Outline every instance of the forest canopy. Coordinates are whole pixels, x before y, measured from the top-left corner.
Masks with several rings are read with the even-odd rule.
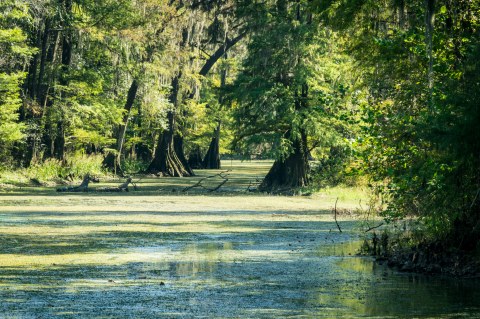
[[[462,249],[475,250],[480,234],[480,69],[480,0],[375,1],[369,0],[276,0],[254,1],[216,0],[173,1],[155,0],[3,0],[0,4],[0,171],[54,164],[63,168],[72,166],[72,161],[87,155],[106,170],[120,175],[138,172],[167,176],[193,176],[195,169],[221,168],[221,158],[266,158],[275,160],[271,169],[259,186],[260,191],[271,192],[341,183],[353,178],[363,177],[385,204],[383,213],[387,221],[416,217],[433,237],[455,242]],[[57,177],[64,178],[73,172],[59,168]]]

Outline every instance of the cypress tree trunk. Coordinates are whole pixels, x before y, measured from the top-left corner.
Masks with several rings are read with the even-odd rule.
[[[159,138],[153,159],[146,171],[146,172],[151,173],[178,177],[191,176],[194,174],[189,167],[188,164],[183,155],[183,141],[179,141],[177,138],[177,147],[175,148],[174,140],[175,120],[175,115],[173,111],[169,111],[167,116],[168,118],[168,128],[163,131]],[[170,97],[170,101],[176,109],[178,103],[179,81],[181,74],[180,74],[172,79],[172,91]],[[179,150],[180,158],[175,149]]]
[[[54,147],[54,157],[60,160],[64,160],[65,158],[65,131],[64,116],[62,113],[62,118],[57,124],[57,132]]]
[[[435,15],[435,0],[425,0],[425,27],[426,31],[425,40],[427,48],[428,62],[428,66],[427,75],[428,85],[430,92],[430,107],[432,103],[433,93],[434,76],[433,67],[433,38]]]
[[[154,158],[146,171],[150,173],[160,173],[171,176],[193,176],[193,172],[190,167],[188,162],[185,158],[183,148],[183,137],[181,140],[177,140],[177,145],[175,146],[173,113],[169,113],[169,122],[170,128],[162,133],[157,145]],[[199,72],[199,75],[206,76],[217,61],[233,46],[243,38],[245,37],[246,33],[245,32],[240,34],[231,40],[227,39],[225,45],[221,46],[215,53],[208,58]],[[172,80],[172,93],[170,99],[173,105],[177,108],[177,97],[179,90],[178,84],[181,74],[180,74]],[[186,33],[184,32],[183,46],[186,42]],[[188,98],[193,98],[194,94],[193,91]]]
[[[59,84],[65,87],[69,85],[68,75],[72,60],[73,42],[73,37],[69,20],[72,13],[72,0],[64,0],[59,3],[64,6],[65,14],[65,19],[62,23],[63,29],[60,36],[60,31],[55,31],[53,47],[48,45],[49,32],[48,21],[46,22],[44,40],[42,44],[42,54],[39,77],[37,85],[37,89],[38,101],[43,108],[42,117],[42,122],[45,127],[43,137],[44,144],[48,146],[43,158],[48,158],[53,157],[63,161],[65,158],[65,142],[66,124],[65,113],[63,109],[59,109],[60,116],[55,123],[49,123],[47,116],[47,103],[49,108],[55,106],[52,101],[48,101],[51,78],[48,85],[43,86],[43,79],[45,71],[46,61],[54,63],[57,52],[59,38],[61,39],[61,62],[60,73],[58,77]],[[65,99],[67,95],[63,91],[60,99]],[[50,46],[50,50],[46,49]]]
[[[208,169],[220,169],[221,167],[220,157],[219,150],[219,146],[220,132],[221,124],[222,123],[218,122],[217,128],[216,128],[207,152],[202,163],[203,168]]]
[[[189,166],[193,169],[203,169],[203,162],[201,152],[201,150],[199,146],[196,146],[192,151],[189,156],[188,161]]]
[[[39,58],[39,52],[37,52],[33,57],[30,63],[28,75],[27,79],[28,79],[27,83],[28,83],[27,87],[28,95],[33,102],[36,98],[36,90],[37,70]],[[41,48],[42,42],[42,31],[41,27],[39,27],[36,34],[35,39],[35,47],[37,48]],[[20,120],[24,120],[24,114],[21,114]]]
[[[310,169],[308,159],[310,153],[307,144],[307,134],[302,128],[300,131],[300,139],[297,138],[292,141],[293,152],[283,159],[277,159],[259,187],[259,190],[265,192],[280,192],[289,190],[293,188],[303,187],[308,185],[308,175]],[[295,110],[299,111],[306,108],[308,104],[308,86],[306,83],[301,86],[301,92],[295,92]],[[290,130],[285,134],[285,138],[292,139]]]
[[[184,154],[184,141],[183,137],[179,135],[175,135],[174,138],[174,148],[175,152],[177,155],[185,170],[188,174],[188,176],[194,176],[193,170],[191,168]]]
[[[221,122],[222,121],[218,120],[218,124],[214,131],[214,135],[213,136],[207,152],[202,163],[203,168],[208,169],[220,169],[221,167],[219,148],[220,136]],[[221,89],[225,88],[227,75],[227,70],[224,68],[221,72],[221,83],[220,87]],[[220,94],[219,99],[219,104],[222,105],[224,101],[223,94]],[[227,59],[228,56],[226,50],[224,54],[224,59]],[[227,44],[225,42],[225,47]]]
[[[308,161],[308,150],[306,144],[306,135],[302,133],[302,141],[297,140],[293,142],[293,152],[284,159],[276,160],[268,173],[259,187],[259,190],[263,192],[279,192],[288,190],[299,187],[303,187],[308,185],[308,175],[310,167]]]
[[[25,166],[29,166],[39,160],[41,145],[42,134],[46,137],[41,127],[44,127],[43,119],[45,115],[44,100],[45,91],[42,85],[44,78],[46,64],[49,45],[50,21],[47,17],[43,24],[43,27],[39,27],[37,43],[39,50],[32,62],[29,86],[30,96],[32,100],[36,100],[39,106],[43,108],[40,116],[37,114],[32,114],[30,115],[39,128],[35,129],[27,138],[27,150],[25,154],[24,162]],[[37,65],[39,65],[38,79],[37,77]],[[23,116],[27,117],[27,113]],[[49,145],[49,144],[44,142],[44,144]]]
[[[50,25],[49,19],[46,19],[44,26],[43,37],[42,36],[41,47],[40,63],[38,79],[36,83],[35,95],[37,97],[39,105],[43,105],[45,92],[42,91],[42,86],[44,78],[47,56],[48,42],[50,29],[49,25]]]
[[[72,32],[70,29],[70,21],[64,21],[64,28],[67,29],[63,31],[62,44],[62,64],[60,78],[60,84],[67,87],[69,83],[68,74],[70,67],[72,58],[73,40]],[[54,147],[54,155],[57,159],[64,160],[65,156],[65,115],[62,110],[60,119],[57,123],[57,132]],[[66,15],[66,19],[70,19],[72,12],[72,0],[64,0],[64,3]]]
[[[175,150],[174,139],[174,132],[173,128],[174,120],[174,116],[173,112],[168,112],[169,128],[163,131],[159,139],[154,157],[154,158],[147,169],[147,172],[157,174],[161,174],[165,176],[183,177],[192,175],[191,170],[185,166],[181,159],[178,156]]]

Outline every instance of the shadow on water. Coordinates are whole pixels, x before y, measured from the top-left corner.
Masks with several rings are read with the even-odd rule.
[[[274,318],[291,317],[314,318],[415,318],[480,318],[480,281],[450,279],[398,273],[375,263],[371,258],[354,257],[359,241],[345,241],[334,232],[323,240],[311,241],[310,235],[300,235],[291,232],[279,234],[263,232],[253,237],[240,234],[199,235],[170,250],[171,258],[107,265],[103,259],[93,264],[57,265],[35,269],[31,267],[0,267],[0,311],[9,317],[30,318],[42,318],[59,317],[68,318],[87,317],[91,318],[122,317],[148,318],[153,317],[178,318],[192,317],[209,318]],[[163,245],[149,247],[139,246],[129,252],[134,254],[143,253],[150,256],[161,256],[165,249]],[[174,234],[172,240],[180,239]],[[171,248],[171,242],[164,243]]]
[[[384,318],[390,317],[395,318],[401,317],[410,318],[414,317],[423,318],[480,318],[480,279],[466,279],[439,277],[408,273],[400,273],[376,263],[371,258],[343,258],[336,263],[341,272],[351,277],[356,277],[363,287],[356,292],[352,291],[346,292],[350,299],[354,299],[356,294],[360,307],[360,312],[366,316],[372,316]]]
[[[0,318],[287,318],[480,318],[480,281],[451,279],[399,273],[374,263],[372,259],[354,256],[360,245],[353,221],[342,221],[343,233],[339,233],[334,222],[310,218],[313,212],[308,212],[296,220],[294,214],[273,216],[271,212],[245,212],[244,220],[234,220],[239,215],[224,211],[226,218],[217,219],[218,213],[178,214],[179,222],[168,218],[172,213],[141,212],[143,217],[151,220],[136,220],[137,213],[124,211],[119,214],[107,213],[65,214],[27,212],[23,214],[5,213],[0,223],[3,231],[0,235]],[[12,232],[15,227],[25,232]]]

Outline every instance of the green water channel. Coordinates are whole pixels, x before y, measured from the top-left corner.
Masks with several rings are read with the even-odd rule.
[[[23,254],[33,254],[40,264],[4,266],[0,268],[0,318],[480,318],[480,282],[476,280],[461,280],[400,273],[374,263],[372,259],[353,256],[358,247],[358,235],[354,232],[340,233],[332,231],[331,222],[264,222],[260,225],[254,220],[241,225],[262,228],[254,232],[149,234],[144,232],[130,233],[104,233],[78,238],[78,242],[101,240],[110,243],[98,248],[106,254],[95,261],[45,264],[41,260],[58,251],[45,250],[46,242],[34,242]],[[2,234],[0,242],[15,245],[9,237]],[[23,252],[18,250],[11,258],[20,258]],[[13,251],[15,247],[2,247],[3,252]],[[218,225],[232,224],[226,221]],[[83,255],[95,253],[86,251]]]
[[[339,211],[350,211],[360,202],[355,190],[331,190],[317,197],[291,197],[239,194],[220,194],[205,196],[201,193],[191,196],[159,194],[155,191],[120,195],[86,194],[58,195],[53,189],[41,196],[16,194],[0,196],[0,318],[277,318],[480,318],[480,280],[452,279],[400,273],[374,263],[371,258],[356,257],[363,232],[355,215],[340,215],[339,220],[343,233],[339,232],[332,216],[332,206],[339,197]],[[156,190],[160,181],[144,181],[141,187],[152,184]]]

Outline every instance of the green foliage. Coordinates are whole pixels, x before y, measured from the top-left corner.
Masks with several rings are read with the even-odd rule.
[[[325,163],[317,167],[325,171],[319,174],[328,174],[333,167],[328,161],[336,149],[344,149],[346,139],[355,139],[358,131],[353,127],[355,119],[359,117],[357,103],[354,98],[354,86],[355,82],[352,61],[344,52],[345,38],[321,22],[313,15],[308,4],[301,2],[297,5],[282,7],[280,2],[265,4],[263,8],[257,8],[257,15],[251,23],[263,25],[251,37],[248,47],[248,55],[244,61],[242,69],[234,85],[234,95],[237,103],[234,110],[236,134],[234,141],[235,150],[248,154],[264,154],[282,160],[294,152],[295,141],[301,141],[303,136],[307,137],[307,148],[312,156]],[[350,158],[350,150],[348,156],[338,157],[333,160],[338,162],[336,168],[338,175]]]
[[[41,181],[50,181],[58,179],[64,179],[68,178],[81,179],[88,173],[97,176],[105,176],[106,174],[102,167],[102,163],[103,157],[99,155],[90,155],[90,156],[79,154],[68,156],[64,162],[54,159],[49,159],[39,164],[35,164],[28,168],[25,173],[29,178],[34,178]]]
[[[141,161],[143,160],[131,159],[124,159],[126,160],[122,162],[122,169],[125,173],[126,174],[134,174],[140,172],[142,172],[146,170],[149,164],[149,162]]]
[[[19,87],[26,74],[18,72],[10,75],[5,73],[0,73],[0,87],[2,88],[0,98],[0,142],[4,147],[23,138],[22,130],[23,124],[17,122],[18,120],[18,114],[17,112],[22,102],[19,93]]]
[[[448,3],[441,1],[434,8],[436,16],[431,38],[424,17],[432,14],[423,3],[382,4],[372,1],[351,2],[351,24],[342,19],[344,10],[332,10],[344,6],[347,2],[337,2],[323,12],[352,34],[351,45],[352,53],[362,66],[364,83],[369,92],[368,103],[363,104],[364,137],[362,144],[365,172],[372,178],[372,184],[389,205],[383,214],[387,220],[395,220],[411,216],[418,217],[424,224],[426,230],[435,237],[459,241],[460,248],[471,249],[480,235],[478,227],[480,206],[478,197],[480,154],[478,126],[479,120],[479,39],[478,35],[480,8],[476,2],[457,1],[454,8]],[[410,12],[408,16],[400,13]]]
[[[22,104],[20,93],[20,88],[25,78],[26,74],[23,70],[24,65],[35,51],[26,44],[27,36],[18,25],[24,22],[28,22],[29,18],[27,5],[25,3],[16,1],[2,1],[0,7],[0,82],[0,158],[6,155],[13,142],[20,141],[23,137],[24,124],[18,122],[18,111]]]
[[[200,147],[205,151],[217,126],[222,125],[221,151],[287,159],[302,142],[303,151],[316,160],[315,182],[322,186],[344,183],[354,174],[367,174],[373,187],[388,205],[384,215],[387,220],[417,217],[429,233],[444,238],[462,238],[462,244],[480,239],[480,153],[479,106],[480,6],[477,0],[435,1],[432,9],[427,2],[355,0],[314,1],[179,2],[148,0],[93,1],[89,0],[61,1],[2,0],[0,4],[0,162],[7,167],[15,160],[25,165],[34,164],[28,173],[43,179],[101,173],[99,156],[87,157],[71,154],[114,154],[125,160],[122,167],[127,171],[139,171],[157,148],[160,134],[168,127],[167,114],[174,114],[173,131],[185,139],[186,151]],[[247,39],[222,56],[206,76],[198,71],[220,49],[244,31]],[[126,106],[131,83],[138,83],[138,92],[130,108]],[[122,151],[117,150],[120,127],[126,123],[127,128]],[[178,96],[172,97],[172,78],[179,79]]]

